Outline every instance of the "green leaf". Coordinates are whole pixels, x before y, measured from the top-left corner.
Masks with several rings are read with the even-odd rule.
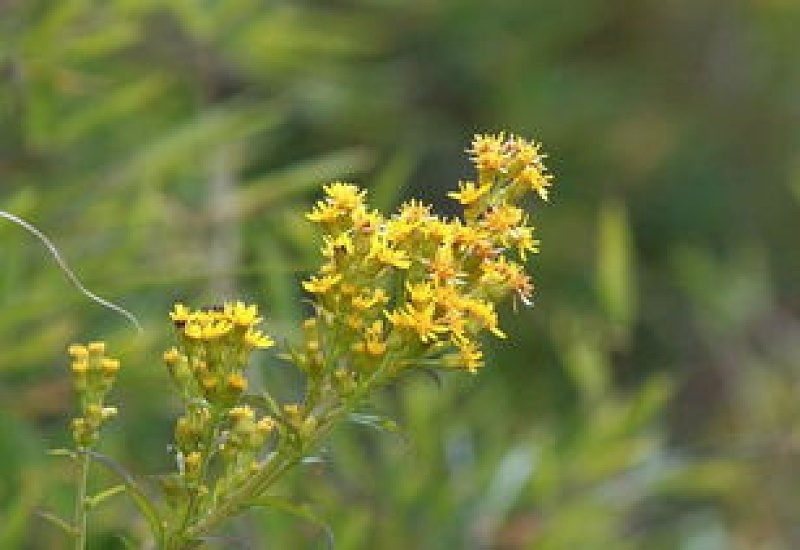
[[[111,458],[99,453],[89,450],[79,451],[85,454],[114,474],[118,476],[124,484],[128,494],[134,502],[147,521],[156,540],[163,540],[163,522],[154,503],[146,494],[133,477],[124,468]]]
[[[37,511],[37,515],[59,528],[72,537],[76,537],[78,534],[78,530],[65,520],[50,512],[44,511]]]
[[[636,314],[636,285],[634,267],[635,263],[629,222],[624,204],[618,201],[610,201],[601,207],[598,232],[597,288],[601,302],[609,321],[626,334]]]
[[[329,549],[334,548],[335,541],[333,532],[330,525],[314,513],[308,504],[297,504],[283,498],[274,496],[262,496],[245,504],[248,507],[258,507],[275,509],[283,511],[307,521],[319,527],[325,533]]]
[[[69,449],[61,448],[56,449],[52,449],[48,450],[46,454],[49,456],[58,457],[64,457],[69,458],[75,460],[77,456],[76,452]]]
[[[87,508],[91,509],[96,507],[104,501],[116,495],[125,491],[126,487],[123,485],[116,485],[97,494],[86,498],[86,504]]]
[[[370,190],[371,204],[380,210],[387,211],[396,206],[402,197],[402,193],[406,186],[414,169],[417,155],[409,144],[398,150],[395,154],[376,176]]]
[[[43,482],[41,476],[38,472],[26,472],[23,478],[21,490],[12,501],[5,504],[4,509],[0,509],[0,548],[17,548],[22,546],[31,513],[43,491]]]
[[[348,415],[348,420],[354,423],[378,430],[390,433],[396,435],[402,435],[402,429],[396,421],[382,416],[354,412]]]
[[[372,159],[370,154],[364,148],[348,148],[296,163],[283,169],[245,182],[237,202],[242,207],[241,216],[246,217],[267,209],[280,201],[308,190],[317,188],[330,180],[351,175],[363,170],[370,166]]]

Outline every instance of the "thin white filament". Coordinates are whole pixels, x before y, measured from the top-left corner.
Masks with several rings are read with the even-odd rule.
[[[58,250],[46,236],[33,225],[14,215],[4,211],[0,210],[0,217],[4,218],[20,226],[33,235],[46,247],[60,268],[65,274],[69,280],[84,296],[106,308],[116,312],[125,317],[139,332],[143,331],[141,324],[133,314],[121,307],[89,291],[80,281],[64,260]]]

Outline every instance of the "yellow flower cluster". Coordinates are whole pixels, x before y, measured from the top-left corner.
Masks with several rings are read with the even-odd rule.
[[[78,447],[85,449],[90,447],[97,441],[101,425],[106,421],[116,415],[117,408],[104,405],[105,398],[113,384],[120,367],[120,361],[105,355],[106,346],[104,342],[93,342],[88,344],[73,344],[69,346],[68,353],[72,360],[71,367],[73,378],[73,385],[80,398],[80,407],[81,415],[72,420],[72,431],[73,439]]]
[[[181,392],[186,403],[186,413],[176,422],[175,439],[179,470],[188,486],[203,496],[209,465],[214,456],[220,456],[223,462],[222,482],[215,487],[220,490],[226,485],[248,473],[275,424],[275,420],[267,416],[257,419],[255,411],[242,402],[248,384],[245,373],[252,350],[274,346],[274,341],[257,327],[262,320],[255,305],[234,302],[195,310],[177,303],[169,315],[178,334],[178,347],[173,347],[164,353],[164,360],[174,381]]]
[[[494,304],[510,295],[528,305],[534,288],[523,266],[508,256],[512,249],[523,262],[528,252],[538,253],[538,242],[524,210],[517,205],[531,192],[546,200],[553,177],[546,172],[539,144],[511,135],[477,135],[468,151],[477,171],[476,181],[463,182],[449,195],[464,207],[463,219],[446,219],[434,214],[430,207],[413,200],[401,206],[396,214],[388,218],[367,206],[365,190],[341,181],[324,187],[325,199],[318,201],[306,218],[320,225],[324,232],[322,252],[325,261],[318,273],[302,283],[305,290],[314,295],[317,313],[307,334],[307,349],[295,353],[294,361],[304,368],[335,368],[339,379],[350,379],[339,372],[352,370],[356,377],[379,367],[395,372],[417,364],[457,367],[474,373],[484,364],[478,337],[483,330],[503,338]],[[330,343],[322,354],[319,341]]]

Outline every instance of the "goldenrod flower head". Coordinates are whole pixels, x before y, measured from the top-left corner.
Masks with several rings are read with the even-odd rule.
[[[430,302],[435,298],[435,290],[433,284],[429,281],[423,281],[415,283],[408,281],[406,284],[406,288],[409,300],[413,303],[418,304]]]
[[[259,330],[253,329],[248,329],[244,336],[244,343],[248,348],[259,349],[265,349],[274,346],[275,342],[268,336]]]
[[[351,184],[340,182],[336,182],[323,188],[327,196],[324,201],[319,201],[312,212],[306,215],[308,220],[320,223],[330,223],[349,215],[356,210],[362,207],[366,191],[360,189],[356,186]]]
[[[328,236],[324,236],[323,256],[330,259],[334,260],[353,253],[354,249],[354,244],[351,236],[347,233],[342,233],[334,237]]]
[[[434,218],[430,205],[426,205],[414,199],[413,199],[403,204],[402,204],[397,215],[397,219],[412,224],[423,224],[428,222]]]
[[[341,182],[336,182],[324,187],[325,192],[328,197],[328,202],[345,211],[351,211],[362,205],[366,192],[352,184]]]
[[[171,319],[177,326],[188,321],[190,317],[192,312],[185,305],[181,303],[175,303],[172,310],[169,315]],[[181,328],[180,326],[177,328]]]
[[[517,163],[523,166],[532,165],[541,165],[546,156],[540,152],[540,144],[526,140],[523,138],[511,135],[506,142],[506,149],[509,155],[513,157]]]
[[[523,187],[537,193],[542,200],[548,201],[548,189],[552,184],[552,176],[543,172],[543,167],[536,165],[531,165],[526,167],[516,176],[515,181]]]
[[[71,362],[71,369],[73,373],[77,375],[81,375],[86,373],[89,367],[88,362],[84,359],[79,360]]]
[[[180,352],[174,347],[173,347],[168,350],[164,352],[163,357],[164,362],[170,365],[177,363],[182,357]]]
[[[120,367],[120,360],[104,357],[100,364],[102,371],[107,375],[112,375],[116,374]]]
[[[370,249],[367,257],[376,261],[381,264],[399,269],[409,269],[411,262],[406,251],[399,249],[392,248],[390,244],[386,238],[379,234],[375,234],[370,241]]]
[[[106,346],[104,342],[92,342],[85,345],[75,344],[69,345],[68,352],[72,359],[70,366],[73,376],[73,387],[80,398],[80,416],[72,421],[72,429],[73,439],[78,447],[87,448],[94,444],[98,438],[102,423],[116,414],[116,408],[104,406],[104,400],[112,386],[120,365],[118,360],[105,355]]]
[[[504,146],[505,137],[504,133],[493,135],[491,134],[475,135],[471,148],[467,150],[472,155],[471,157],[477,169],[481,172],[486,172],[493,173],[502,171],[507,165],[508,159]]]
[[[384,329],[382,320],[376,320],[366,329],[363,342],[360,342],[355,345],[357,351],[376,357],[383,355],[388,348],[384,339]]]
[[[400,309],[386,313],[386,317],[396,328],[415,332],[420,341],[424,343],[434,342],[440,333],[446,331],[446,327],[439,321],[435,317],[435,307],[433,303],[418,307],[411,304],[406,304],[406,306]]]
[[[459,268],[459,263],[455,257],[451,243],[445,243],[437,248],[432,258],[426,261],[429,278],[437,284],[448,284],[457,282],[458,279],[464,275]]]
[[[227,378],[227,387],[235,392],[242,392],[246,390],[248,385],[246,378],[240,373],[236,372],[237,373],[231,373]]]
[[[84,359],[88,357],[89,353],[88,349],[84,345],[78,344],[73,344],[68,347],[68,352],[69,356],[75,359]]]
[[[481,226],[487,229],[489,232],[497,235],[502,239],[509,231],[518,226],[524,221],[524,212],[520,208],[510,205],[502,205],[489,209],[484,215],[481,221]]]
[[[258,315],[258,306],[254,304],[247,305],[242,302],[238,301],[231,303],[225,303],[223,307],[223,313],[230,321],[234,326],[248,328],[256,325],[263,320]]]
[[[375,307],[384,305],[388,302],[389,298],[384,289],[380,288],[376,288],[363,294],[358,294],[352,298],[352,304],[355,309],[360,310],[368,310]]]
[[[529,304],[534,286],[522,266],[507,259],[513,253],[524,261],[529,253],[538,252],[539,243],[520,203],[526,194],[534,193],[545,199],[552,179],[547,173],[539,143],[501,133],[476,135],[468,151],[478,173],[474,180],[460,182],[458,190],[448,193],[464,207],[464,216],[453,220],[435,216],[430,206],[414,200],[404,203],[394,215],[385,218],[365,204],[365,194],[349,184],[334,184],[325,188],[326,198],[318,204],[314,212],[321,221],[329,212],[334,224],[324,225],[322,254],[326,261],[302,286],[315,296],[317,326],[305,331],[306,345],[299,348],[292,360],[311,373],[311,365],[325,366],[328,349],[354,372],[355,379],[373,364],[396,363],[387,368],[394,373],[404,366],[448,357],[472,373],[482,365],[482,353],[476,338],[485,331],[504,338],[494,304],[510,296]],[[331,376],[344,380],[334,369],[317,368],[315,376]],[[352,363],[338,354],[357,353]]]
[[[523,261],[526,260],[527,254],[528,252],[539,253],[539,248],[540,240],[533,238],[533,227],[520,226],[509,231],[506,237],[511,245],[517,248],[519,256]]]
[[[464,369],[471,373],[476,373],[483,365],[483,353],[479,346],[475,341],[466,338],[456,339],[456,353],[446,358],[447,365],[452,367]]]
[[[338,274],[336,275],[327,275],[319,277],[312,277],[308,280],[302,283],[303,288],[309,292],[316,294],[326,294],[342,280],[342,274]]]
[[[351,215],[352,221],[353,232],[365,234],[371,234],[379,230],[385,221],[382,215],[376,211],[370,211],[360,208],[354,210]]]
[[[105,353],[106,346],[104,342],[90,342],[86,347],[90,354],[101,355]]]
[[[491,184],[489,183],[480,184],[470,181],[463,181],[459,183],[459,191],[448,192],[447,195],[456,200],[461,204],[465,206],[469,206],[477,202],[488,194],[491,189]]]

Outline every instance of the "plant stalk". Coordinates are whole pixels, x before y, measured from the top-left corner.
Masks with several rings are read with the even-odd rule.
[[[75,538],[74,550],[85,550],[86,546],[87,532],[86,497],[90,459],[89,455],[81,452],[80,457],[78,481],[74,510],[74,526],[77,532]]]

